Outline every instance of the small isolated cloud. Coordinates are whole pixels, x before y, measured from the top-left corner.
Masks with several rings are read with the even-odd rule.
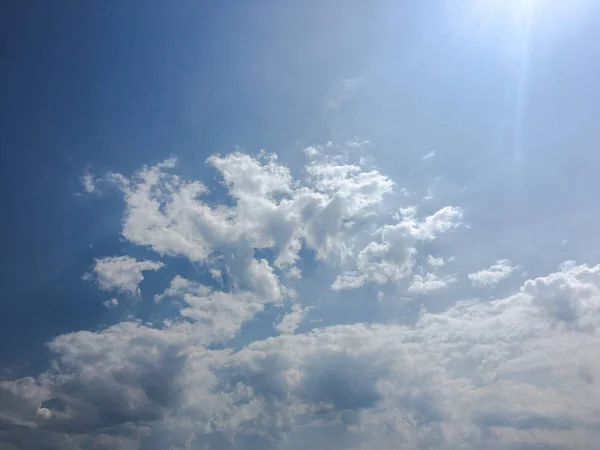
[[[102,303],[107,308],[114,308],[120,304],[116,298],[113,298]]]
[[[321,147],[310,146],[308,147],[307,147],[302,150],[305,155],[310,159],[313,159],[318,156],[321,152]]]
[[[109,257],[98,259],[97,258],[92,272],[85,275],[83,279],[95,279],[100,289],[108,291],[116,291],[136,296],[139,292],[139,284],[144,280],[143,271],[157,271],[165,265],[161,262],[153,261],[138,261],[134,258],[129,256],[121,256],[119,257]]]
[[[472,284],[477,287],[492,286],[509,276],[517,267],[512,265],[511,261],[505,259],[503,260],[499,260],[488,268],[467,275]]]
[[[424,276],[418,275],[413,276],[412,282],[408,289],[408,293],[411,294],[422,295],[431,292],[438,291],[457,281],[456,277],[452,275],[440,277],[432,273],[428,273]]]
[[[421,159],[425,161],[429,160],[435,157],[436,153],[434,149],[423,156],[422,157]]]
[[[282,334],[293,334],[299,326],[301,322],[305,319],[306,315],[310,308],[305,308],[298,304],[295,304],[292,308],[292,312],[285,314],[281,321],[276,325],[276,329]]]
[[[91,173],[87,172],[82,175],[82,176],[80,180],[83,191],[87,194],[93,194],[98,192],[97,182],[93,175]]]

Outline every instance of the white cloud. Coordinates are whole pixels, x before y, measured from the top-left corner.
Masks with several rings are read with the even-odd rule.
[[[397,223],[392,225],[385,225],[375,232],[379,239],[372,241],[359,251],[356,260],[356,268],[346,272],[337,277],[332,286],[333,289],[350,289],[357,288],[368,282],[380,284],[394,283],[412,274],[419,245],[433,240],[440,234],[456,228],[462,224],[463,215],[460,208],[448,206],[423,219],[418,218],[416,209],[412,207],[401,210]]]
[[[215,281],[222,282],[222,274],[221,270],[217,269],[210,269],[210,273],[212,277]]]
[[[442,267],[445,263],[445,262],[444,258],[440,257],[438,258],[434,257],[430,254],[427,259],[427,262],[431,267],[436,268]]]
[[[97,193],[98,191],[96,180],[92,174],[88,172],[86,172],[81,178],[81,182],[83,189],[85,193],[90,194]]]
[[[600,365],[593,356],[600,351],[600,267],[569,265],[549,276],[527,281],[519,291],[509,297],[481,302],[462,302],[439,314],[424,312],[413,326],[358,324],[317,329],[307,334],[288,334],[252,343],[239,350],[210,350],[197,341],[193,329],[182,324],[164,329],[152,329],[135,323],[123,323],[98,332],[80,332],[60,336],[48,345],[57,356],[58,365],[36,378],[2,383],[2,398],[2,420],[50,430],[104,430],[109,422],[117,434],[140,439],[144,448],[163,448],[193,441],[197,447],[220,440],[233,448],[296,448],[307,445],[339,449],[396,448],[399,442],[410,449],[435,448],[545,448],[558,443],[564,448],[593,449],[598,437],[597,399],[600,394]],[[126,422],[133,421],[141,425],[126,429]],[[47,408],[51,414],[38,414],[40,408]],[[63,406],[58,410],[47,399]]]
[[[108,291],[117,291],[134,295],[139,294],[139,284],[144,280],[143,271],[157,271],[165,265],[161,262],[153,261],[138,261],[134,258],[127,256],[121,256],[119,257],[109,257],[96,259],[92,274],[86,274],[85,279],[95,278],[100,289]]]
[[[504,279],[510,276],[511,273],[517,269],[517,267],[512,265],[511,261],[505,259],[503,260],[499,260],[488,268],[472,273],[468,274],[468,277],[474,286],[480,287],[487,286],[492,286]]]
[[[210,205],[204,195],[209,189],[199,182],[185,181],[171,173],[176,161],[169,160],[129,177],[116,174],[105,177],[121,188],[126,201],[123,237],[163,255],[182,256],[210,275],[210,287],[197,280],[175,276],[155,300],[167,303],[176,312],[155,326],[134,318],[97,330],[60,334],[47,344],[54,357],[47,369],[36,376],[0,382],[0,443],[20,448],[192,449],[197,448],[292,450],[308,447],[339,449],[494,449],[553,448],[594,449],[600,437],[597,399],[600,395],[600,364],[595,356],[600,350],[600,266],[591,267],[567,261],[556,273],[527,281],[510,296],[458,302],[444,311],[438,304],[424,304],[414,320],[389,314],[383,323],[369,323],[369,314],[348,319],[345,313],[361,301],[383,308],[386,288],[367,290],[363,293],[327,292],[331,279],[335,289],[409,281],[409,293],[438,292],[456,278],[429,272],[416,264],[426,262],[434,271],[446,260],[425,255],[440,253],[445,242],[436,239],[464,224],[462,209],[450,205],[427,215],[413,207],[403,208],[390,222],[382,201],[395,184],[377,170],[369,170],[319,151],[298,179],[272,155],[251,156],[238,153],[208,159],[221,176],[232,201],[230,205]],[[145,271],[157,271],[163,263],[118,257],[97,260],[92,274],[101,289],[136,293]],[[280,334],[266,338],[251,336],[261,324],[257,315],[271,307],[290,303],[297,302],[275,327]],[[325,296],[323,323],[347,323],[318,328],[320,319],[310,321],[311,332],[296,333],[308,310],[322,306],[315,298]],[[515,268],[504,259],[477,275],[483,284]],[[305,262],[296,265],[305,249],[318,259],[314,272]],[[245,326],[255,319],[252,332],[244,336]],[[297,294],[285,285],[292,278]],[[308,269],[300,279],[300,267]]]
[[[228,253],[248,255],[255,249],[269,248],[276,252],[275,266],[282,268],[294,265],[303,244],[314,250],[320,259],[343,258],[350,253],[348,234],[357,232],[384,196],[392,191],[394,183],[375,170],[365,171],[359,166],[337,162],[335,158],[324,157],[318,162],[313,161],[306,166],[306,179],[294,181],[288,168],[278,162],[276,156],[262,152],[257,158],[241,153],[233,153],[223,157],[216,155],[207,160],[223,177],[223,183],[235,202],[234,206],[210,206],[201,199],[208,189],[198,181],[184,181],[167,171],[175,166],[176,160],[169,160],[141,171],[130,179],[116,173],[107,177],[122,189],[127,206],[122,235],[135,244],[149,246],[159,254],[184,256],[195,262],[206,262],[215,255]],[[238,267],[240,277],[250,268]],[[244,255],[243,260],[250,262]]]
[[[424,160],[429,160],[436,156],[436,153],[434,149],[423,156],[422,157],[421,159]]]
[[[305,308],[298,304],[294,304],[292,308],[292,312],[285,314],[281,321],[277,324],[275,328],[282,334],[289,334],[294,333],[306,316],[307,312],[312,308]]]
[[[289,271],[286,274],[287,277],[291,279],[296,279],[298,280],[302,278],[302,272],[299,268],[294,266],[295,267],[291,267]]]
[[[107,308],[114,308],[120,304],[116,298],[113,298],[102,303]]]
[[[193,324],[188,331],[193,332],[197,339],[207,343],[223,341],[236,335],[243,323],[251,319],[259,312],[264,310],[265,305],[276,303],[281,299],[281,292],[277,289],[269,295],[265,295],[273,287],[260,290],[254,288],[250,291],[238,290],[231,292],[216,291],[207,286],[184,278],[179,275],[171,280],[170,286],[160,294],[155,295],[155,301],[160,302],[167,298],[180,301],[179,315],[183,318],[191,320]],[[186,326],[184,322],[176,321],[173,327]],[[261,282],[261,274],[256,279]]]
[[[431,292],[438,291],[457,281],[456,277],[452,275],[440,277],[432,273],[428,273],[424,276],[418,275],[414,275],[408,290],[409,294],[425,294]]]

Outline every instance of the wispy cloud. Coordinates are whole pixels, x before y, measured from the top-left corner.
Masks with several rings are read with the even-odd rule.
[[[423,155],[421,159],[425,161],[429,160],[434,158],[436,154],[436,152],[437,151],[433,150],[427,153],[428,154]]]
[[[468,277],[474,286],[492,286],[511,275],[517,268],[516,266],[512,265],[511,261],[504,259],[503,260],[499,260],[488,268],[473,273],[469,273]]]

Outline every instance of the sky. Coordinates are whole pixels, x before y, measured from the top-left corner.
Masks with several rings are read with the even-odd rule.
[[[600,436],[600,237],[598,233],[600,78],[600,4],[594,0],[287,1],[219,2],[111,1],[9,2],[0,6],[0,179],[4,210],[1,223],[0,320],[0,449],[296,450],[311,447],[337,450],[398,449],[595,449]]]

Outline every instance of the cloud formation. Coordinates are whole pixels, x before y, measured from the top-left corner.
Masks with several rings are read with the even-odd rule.
[[[358,252],[356,259],[356,268],[345,272],[336,278],[332,286],[334,290],[359,288],[369,281],[378,284],[395,283],[412,274],[415,264],[415,259],[420,245],[435,240],[438,235],[456,228],[462,224],[463,213],[459,207],[447,206],[422,219],[418,217],[416,208],[412,207],[402,209],[396,216],[397,223],[385,225],[375,232],[376,239],[370,242]]]
[[[108,291],[116,291],[136,296],[139,292],[139,285],[144,280],[143,271],[155,271],[160,269],[165,265],[161,262],[153,261],[138,261],[134,258],[127,256],[119,256],[117,257],[108,257],[97,259],[91,273],[85,275],[84,278],[89,279],[94,279],[100,289]]]
[[[355,324],[317,329],[307,334],[281,336],[250,344],[238,351],[208,349],[192,329],[181,324],[160,330],[126,322],[97,333],[81,332],[60,336],[49,344],[60,364],[36,378],[2,383],[3,397],[20,399],[3,402],[3,415],[14,426],[31,426],[54,433],[86,429],[96,436],[109,426],[151,449],[152,437],[161,435],[162,442],[190,442],[193,449],[221,438],[228,448],[246,448],[259,443],[267,448],[294,448],[301,440],[316,445],[331,443],[338,448],[362,448],[371,444],[391,448],[400,441],[408,448],[426,448],[434,444],[442,448],[523,448],[544,445],[568,448],[593,448],[598,429],[597,402],[600,367],[591,356],[600,349],[598,312],[600,307],[600,266],[570,265],[549,276],[527,281],[515,295],[486,302],[462,302],[440,314],[423,313],[413,326]],[[126,431],[130,421],[141,424]],[[47,412],[38,413],[45,401]]]
[[[320,150],[311,155],[300,180],[271,154],[213,156],[207,161],[220,175],[232,202],[216,205],[208,201],[209,186],[174,175],[175,161],[171,159],[128,176],[113,174],[105,177],[120,188],[126,203],[122,234],[132,243],[151,249],[160,258],[185,257],[206,277],[174,276],[153,295],[159,306],[171,305],[175,313],[154,324],[129,317],[103,329],[60,334],[47,344],[54,362],[36,376],[0,381],[0,442],[7,448],[30,449],[40,448],[201,449],[298,449],[307,447],[341,449],[527,449],[542,448],[593,449],[600,438],[600,365],[594,356],[600,351],[600,267],[566,262],[550,275],[528,280],[505,297],[463,300],[434,312],[426,305],[411,321],[355,319],[353,323],[313,326],[303,322],[309,310],[318,317],[320,304],[309,296],[299,297],[307,286],[331,302],[369,302],[373,286],[382,304],[404,296],[442,295],[444,287],[468,277],[473,284],[490,285],[509,276],[514,267],[505,259],[475,274],[438,275],[448,255],[432,258],[435,243],[466,223],[462,208],[443,205],[424,215],[414,207],[386,209],[384,200],[395,184],[376,169],[368,169]],[[137,293],[145,271],[156,272],[165,263],[122,256],[97,259],[92,274],[101,290]],[[245,338],[244,328],[272,309],[281,313],[270,337]],[[310,250],[327,280],[322,286],[301,277],[302,257]],[[397,288],[401,279],[407,282],[406,293]]]
[[[474,286],[481,287],[494,285],[510,276],[517,268],[509,260],[503,259],[504,260],[499,260],[488,268],[473,273],[469,273],[468,277]]]

